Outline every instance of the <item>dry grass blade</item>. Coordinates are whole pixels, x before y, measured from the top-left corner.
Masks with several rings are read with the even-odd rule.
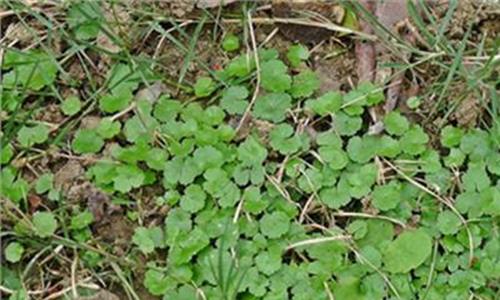
[[[254,18],[251,22],[258,24],[274,24],[278,23],[300,25],[305,26],[316,27],[325,29],[341,33],[348,34],[356,35],[367,40],[377,40],[376,36],[368,34],[332,23],[326,23],[312,21],[307,19],[299,18],[276,18]],[[241,22],[240,20],[232,19],[223,19],[222,22],[229,23],[237,23]]]
[[[344,217],[358,217],[363,218],[376,219],[385,220],[393,223],[405,228],[407,227],[405,223],[399,220],[390,217],[378,215],[373,215],[364,213],[348,212],[339,211],[339,212],[332,213],[333,216]]]
[[[347,235],[337,235],[339,236],[325,237],[309,239],[298,242],[291,244],[285,248],[285,252],[286,251],[299,247],[303,246],[312,245],[328,242],[335,241],[347,241],[351,239],[351,237]]]
[[[248,26],[250,34],[254,58],[256,67],[256,80],[255,89],[250,102],[245,111],[236,129],[237,134],[241,129],[246,120],[249,116],[251,110],[257,98],[259,92],[260,82],[260,66],[256,40],[253,26],[252,21],[251,12],[249,11],[247,12]]]

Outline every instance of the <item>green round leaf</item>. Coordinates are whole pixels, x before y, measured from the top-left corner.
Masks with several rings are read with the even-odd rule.
[[[385,116],[383,121],[385,126],[386,131],[390,134],[399,136],[404,134],[409,128],[409,123],[407,119],[398,112],[395,111],[391,111],[393,112],[390,112]]]
[[[299,45],[294,45],[290,47],[289,48],[286,56],[292,66],[293,67],[297,67],[300,63],[300,62],[308,59],[309,57],[309,50],[305,46],[298,44]]]
[[[383,261],[387,270],[392,273],[407,273],[411,270],[416,268],[422,264],[431,254],[432,250],[432,239],[424,230],[419,229],[417,230],[413,230],[405,231],[400,235],[385,248],[383,255]]]
[[[75,152],[83,154],[88,153],[96,153],[100,151],[104,144],[103,139],[97,134],[95,130],[87,129],[81,129],[76,133],[72,143],[72,147]]]
[[[195,184],[191,184],[185,189],[185,193],[182,197],[180,201],[181,208],[186,211],[193,213],[198,211],[202,209],[205,205],[206,195],[201,186]]]
[[[461,140],[464,134],[463,130],[462,129],[451,126],[445,126],[441,131],[441,142],[443,146],[450,148],[460,145]]]
[[[459,229],[461,225],[461,221],[459,217],[457,215],[450,211],[447,210],[442,212],[438,215],[437,224],[437,226],[440,232],[445,235],[452,235],[458,232]]]
[[[209,77],[201,77],[199,78],[198,78],[194,86],[195,93],[196,97],[206,97],[210,95],[215,89],[215,84],[211,78]]]
[[[61,109],[65,115],[70,116],[74,115],[80,111],[81,107],[81,103],[78,97],[76,96],[71,96],[67,98],[66,98],[62,104]]]
[[[290,227],[290,222],[288,216],[284,212],[278,211],[269,214],[265,214],[261,219],[259,223],[260,223],[260,229],[262,233],[266,236],[270,238],[278,238],[287,233]]]
[[[12,263],[15,263],[20,261],[22,256],[24,252],[24,246],[17,242],[12,242],[7,245],[7,246],[4,251],[5,256],[6,260]]]
[[[226,35],[222,43],[222,46],[224,50],[230,52],[230,51],[234,51],[239,49],[240,45],[238,37],[232,34],[227,34],[229,35]]]
[[[100,98],[99,107],[103,112],[110,113],[118,112],[127,108],[129,104],[133,97],[131,92],[127,90],[116,93],[107,94]]]
[[[247,88],[243,86],[231,86],[223,92],[223,95],[220,103],[221,107],[225,110],[230,114],[243,114],[247,107],[248,103],[245,99],[248,97],[249,93]]]
[[[376,186],[373,191],[372,197],[374,206],[380,210],[385,211],[396,208],[400,202],[402,197],[401,190],[401,186],[394,181],[392,181],[388,184],[380,186]]]
[[[256,102],[253,108],[253,115],[258,118],[270,121],[277,123],[284,120],[288,109],[292,108],[291,98],[288,94],[282,93],[272,93],[257,98]]]
[[[4,144],[3,143],[2,148],[0,151],[0,164],[7,164],[12,158],[14,154],[14,150],[11,144]]]
[[[58,226],[57,221],[55,217],[52,213],[48,212],[36,212],[33,216],[32,220],[35,232],[37,235],[43,238],[48,237],[54,234]]]
[[[46,125],[40,124],[33,127],[24,126],[19,130],[17,134],[17,138],[22,147],[28,148],[36,144],[40,144],[45,142],[48,138],[49,134],[49,129]]]
[[[325,116],[336,112],[340,110],[343,101],[341,93],[335,92],[327,92],[327,93],[318,98],[314,100],[308,100],[306,103],[306,107],[321,116]]]
[[[280,93],[284,92],[289,89],[290,89],[292,82],[291,76],[287,74],[287,66],[283,62],[279,60],[274,59],[265,62],[261,64],[261,84],[264,89],[270,92]]]
[[[37,179],[35,186],[35,190],[37,194],[43,194],[49,191],[52,187],[53,179],[54,175],[51,173],[47,173],[42,175]]]
[[[295,98],[302,98],[311,96],[320,86],[320,81],[317,75],[314,71],[308,69],[303,71],[297,75],[293,77],[293,82],[292,86],[290,90],[291,95]]]

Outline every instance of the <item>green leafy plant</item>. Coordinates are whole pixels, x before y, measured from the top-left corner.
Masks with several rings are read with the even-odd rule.
[[[5,56],[2,65],[2,69],[12,69],[2,76],[2,83],[5,88],[14,88],[17,86],[22,86],[34,90],[39,90],[46,86],[51,85],[54,81],[57,75],[58,71],[57,65],[55,59],[48,54],[44,52],[36,50],[31,50],[22,52],[11,49],[5,52]]]
[[[213,81],[210,77],[201,77],[197,79],[197,80],[194,87],[196,97],[206,97],[210,95],[215,89],[215,85]]]
[[[12,263],[16,263],[20,261],[24,252],[24,246],[17,242],[10,242],[5,249],[5,259],[10,262]]]
[[[261,77],[261,84],[263,88],[270,92],[281,93],[286,91],[291,88],[292,84],[292,80],[291,76],[287,74],[288,69],[286,65],[282,61],[275,59],[264,62],[260,67]]]
[[[65,115],[72,116],[76,114],[80,111],[81,107],[81,103],[78,97],[76,96],[71,96],[67,98],[66,98],[62,104],[61,105],[61,109]]]
[[[222,42],[222,46],[224,50],[229,52],[238,50],[240,46],[240,43],[238,37],[232,34],[228,34],[224,39]]]
[[[97,134],[96,130],[88,129],[82,129],[77,132],[74,139],[72,143],[72,149],[78,153],[95,153],[99,151],[103,147],[104,143],[103,139]]]
[[[405,273],[419,266],[431,255],[432,249],[432,240],[426,232],[421,229],[414,231],[408,231],[403,233],[390,243],[384,253],[384,262],[388,271],[392,273]]]
[[[197,56],[197,43],[205,18],[195,26],[196,37],[191,39],[189,25],[172,23],[169,31],[147,19],[156,14],[153,7],[132,17],[149,24],[148,35],[173,44],[202,75],[190,88],[185,63],[178,82],[165,75],[162,50],[152,59],[146,51],[140,55],[128,48],[131,42],[110,17],[126,18],[123,6],[111,2],[103,4],[68,2],[65,23],[62,14],[57,21],[66,26],[49,29],[50,35],[62,29],[70,40],[61,57],[33,49],[24,52],[6,49],[3,84],[6,114],[15,139],[2,143],[0,193],[8,220],[0,285],[15,297],[27,297],[24,288],[34,291],[28,254],[71,247],[72,251],[60,250],[57,256],[46,256],[41,271],[74,261],[105,281],[117,277],[130,297],[139,299],[130,280],[140,278],[148,293],[166,299],[397,299],[496,299],[500,269],[498,233],[500,159],[498,130],[494,106],[480,128],[468,129],[448,125],[430,132],[426,123],[416,124],[403,108],[382,114],[379,108],[385,101],[384,88],[367,81],[318,94],[321,79],[307,62],[311,56],[305,45],[292,45],[285,54],[259,45],[255,51],[240,51],[240,39],[228,33],[222,40],[223,57],[229,60],[214,70]],[[79,80],[68,80],[72,72],[65,73],[67,61],[71,69],[81,61],[88,86],[78,91],[85,103],[75,96],[59,99],[59,84],[78,89]],[[31,101],[45,97],[58,98],[63,122],[54,127]],[[345,6],[344,27],[356,28],[356,17],[350,4]],[[152,99],[140,96],[144,88],[166,84]],[[101,54],[108,38],[121,47],[117,52]],[[414,114],[423,114],[426,106],[407,102]],[[60,277],[59,273],[44,271],[42,278]],[[93,79],[93,71],[109,68],[103,75]],[[213,41],[220,41],[218,29],[213,31]],[[88,291],[79,285],[77,292],[83,296]],[[21,279],[16,269],[25,270]],[[370,117],[376,112],[379,123]],[[20,96],[20,87],[28,91]]]
[[[285,119],[286,111],[291,108],[292,104],[291,98],[288,94],[284,93],[271,93],[264,96],[257,98],[256,102],[253,108],[253,115],[258,118],[275,122],[280,122]]]
[[[43,238],[49,237],[54,234],[58,226],[58,223],[53,213],[49,212],[38,212],[33,215],[33,220],[32,220],[34,228],[35,233],[39,236]]]
[[[17,138],[21,146],[27,148],[37,144],[41,144],[47,141],[49,135],[49,131],[48,127],[42,124],[40,124],[32,127],[24,126],[19,130],[17,134]]]
[[[310,54],[309,55],[309,51],[305,46],[298,44],[300,45],[294,45],[288,48],[287,57],[292,67],[297,67],[303,61],[308,59]]]

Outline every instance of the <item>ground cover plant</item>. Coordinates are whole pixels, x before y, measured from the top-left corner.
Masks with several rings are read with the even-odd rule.
[[[314,21],[323,4],[290,9],[309,13],[304,16],[283,15],[282,2],[242,2],[224,6],[212,1],[163,3],[159,2],[72,1],[67,3],[27,3],[3,0],[0,27],[2,33],[1,84],[1,233],[0,299],[307,299],[457,299],[500,299],[500,243],[498,223],[500,212],[500,128],[498,106],[498,36],[483,28],[490,23],[482,5],[464,15],[463,32],[453,32],[453,19],[465,4],[452,1],[442,11],[425,3],[404,3],[407,25],[421,40],[404,40],[360,1],[324,4],[333,23]],[[378,68],[394,70],[386,78],[370,78],[376,72],[365,49],[370,45],[391,49],[392,58],[377,57]],[[345,63],[354,52],[359,54],[352,65]]]

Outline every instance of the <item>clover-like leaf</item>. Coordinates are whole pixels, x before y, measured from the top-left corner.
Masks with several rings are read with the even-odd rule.
[[[154,170],[159,171],[164,169],[168,157],[168,153],[164,149],[158,148],[152,148],[147,152],[146,159],[145,161],[148,167]]]
[[[287,73],[288,70],[286,65],[282,61],[275,59],[264,62],[260,65],[261,76],[261,84],[264,89],[270,92],[281,93],[287,90],[291,87],[292,81],[291,77]]]
[[[37,91],[41,89],[45,86],[51,85],[54,81],[57,75],[58,69],[55,57],[39,50],[30,50],[22,51],[16,50],[12,47],[6,51],[3,61],[2,69],[8,69],[12,68],[12,70],[3,74],[2,80],[2,84],[4,87],[13,88],[16,86],[20,86]]]
[[[392,273],[406,273],[422,264],[430,255],[432,251],[432,239],[422,228],[417,230],[410,230],[404,232],[388,245],[383,254],[383,261],[387,270]]]
[[[258,188],[254,186],[251,186],[247,188],[243,194],[244,207],[245,211],[247,211],[253,214],[258,214],[262,212],[268,205],[269,203],[264,198],[261,194],[259,188]]]
[[[298,67],[302,60],[303,61],[307,60],[309,57],[309,50],[305,46],[298,44],[290,47],[289,48],[286,56],[292,67]]]
[[[349,161],[347,154],[340,148],[335,146],[327,145],[319,147],[318,151],[320,155],[320,156],[332,169],[337,170],[343,169],[348,163]]]
[[[163,122],[167,122],[175,119],[175,118],[181,110],[182,106],[180,102],[176,101],[162,95],[158,100],[154,107],[153,115],[158,121]]]
[[[339,134],[343,136],[351,136],[357,133],[361,128],[362,124],[362,120],[360,117],[354,116],[350,116],[342,112],[339,112],[335,114],[333,122],[334,126],[334,127]]]
[[[81,104],[80,99],[76,96],[72,95],[65,99],[61,105],[61,109],[65,115],[70,116],[72,116],[79,112],[81,108]]]
[[[90,211],[86,210],[84,211],[79,213],[71,218],[70,228],[76,230],[84,229],[85,228],[92,223],[94,219],[93,215]]]
[[[475,191],[473,190],[482,191],[490,186],[490,179],[487,173],[483,164],[470,164],[468,169],[462,177],[463,186],[466,191]]]
[[[49,129],[46,125],[40,124],[33,127],[24,126],[19,130],[17,134],[17,138],[22,147],[28,148],[34,145],[44,143],[48,139],[49,133]]]
[[[72,149],[77,153],[85,154],[86,153],[96,153],[100,151],[104,144],[103,139],[97,134],[96,130],[88,129],[79,129],[76,133],[72,143]]]
[[[232,34],[227,34],[229,35],[225,36],[222,42],[222,48],[226,51],[230,52],[238,50],[240,46],[239,40],[237,36]]]
[[[306,107],[321,116],[325,116],[329,114],[335,113],[340,110],[343,101],[341,93],[335,92],[328,92],[318,98],[313,100],[308,100],[306,103]]]
[[[54,175],[51,173],[45,173],[38,178],[35,185],[35,190],[37,194],[43,194],[47,192],[51,189],[52,189]]]
[[[2,148],[0,151],[0,164],[6,164],[11,160],[14,155],[14,150],[11,144],[2,144]]]
[[[450,167],[459,167],[464,163],[466,156],[459,148],[452,148],[451,150],[450,148],[450,153],[444,158],[444,162],[445,166]]]
[[[354,89],[345,94],[343,98],[343,102],[344,102],[342,106],[345,113],[350,116],[357,116],[361,115],[364,111],[364,107],[367,103],[366,99],[366,95],[362,92],[356,89]]]
[[[278,238],[287,233],[290,227],[290,222],[288,216],[284,212],[278,211],[269,214],[265,214],[261,219],[259,223],[260,223],[260,229],[262,233],[266,236],[270,238]]]
[[[378,143],[377,139],[373,136],[366,135],[362,138],[355,136],[350,139],[347,146],[347,152],[350,159],[356,162],[361,163],[365,163],[371,160],[375,156],[377,149]]]
[[[172,280],[172,278],[168,277],[162,272],[156,269],[150,269],[146,271],[143,282],[148,291],[153,295],[160,296],[164,295],[169,289],[174,289],[177,283]]]
[[[198,211],[202,209],[205,205],[206,195],[201,186],[195,184],[191,184],[185,189],[185,193],[182,197],[180,201],[181,208],[189,212],[193,213]]]
[[[214,91],[216,87],[214,82],[213,81],[210,77],[202,77],[198,78],[194,86],[195,95],[198,97],[206,97],[210,95]]]
[[[402,150],[399,141],[389,136],[385,135],[384,135],[378,139],[377,152],[376,150],[377,154],[378,155],[386,157],[393,158],[400,154]]]
[[[100,6],[95,3],[88,3],[84,2],[80,3],[76,2],[70,5],[68,12],[68,17],[67,21],[70,27],[74,31],[75,35],[78,39],[88,40],[89,39],[96,38],[100,30],[99,22],[103,18]]]
[[[461,140],[464,134],[464,132],[462,129],[451,126],[445,126],[441,131],[441,142],[443,146],[450,148],[460,145]]]
[[[115,136],[120,133],[121,127],[121,123],[118,121],[114,121],[110,118],[103,118],[96,129],[96,133],[101,137],[104,139],[109,139]]]
[[[384,117],[383,121],[385,126],[385,130],[390,134],[399,136],[404,134],[409,128],[409,123],[407,119],[398,112],[394,111],[391,112],[390,112]]]
[[[12,242],[7,245],[7,246],[4,251],[5,259],[11,263],[15,263],[20,261],[25,249],[24,249],[23,245],[17,242]]]
[[[347,232],[349,232],[354,238],[355,239],[360,239],[367,235],[368,229],[367,224],[365,221],[361,220],[355,220],[347,226]]]
[[[248,104],[248,103],[245,99],[248,97],[249,93],[247,88],[238,84],[237,86],[232,86],[225,90],[223,93],[220,104],[222,108],[231,114],[243,114]]]
[[[163,231],[158,227],[144,228],[146,227],[137,227],[132,238],[132,242],[138,246],[141,251],[145,254],[149,254],[153,252],[155,248],[163,246]]]
[[[385,99],[383,89],[376,86],[373,83],[369,82],[363,82],[359,84],[358,83],[357,90],[361,92],[365,95],[367,105],[374,105],[383,102]]]
[[[138,188],[143,184],[146,177],[143,171],[138,167],[134,165],[122,165],[118,166],[116,170],[117,174],[113,179],[114,184],[113,185],[114,189],[122,193],[126,193],[134,188]]]
[[[36,212],[33,216],[32,220],[35,232],[37,235],[43,238],[48,237],[54,234],[58,226],[57,221],[53,213],[49,212]]]
[[[459,229],[461,225],[461,221],[459,217],[455,214],[449,210],[445,210],[438,215],[437,222],[437,227],[442,234],[448,235],[452,235],[458,232]]]
[[[487,132],[483,130],[478,129],[474,129],[468,131],[461,140],[460,144],[460,148],[462,152],[469,155],[469,159],[474,162],[482,161],[484,157],[486,157],[490,154],[492,150],[491,139]]]
[[[343,186],[339,185],[338,187],[334,187],[328,188],[321,190],[320,194],[320,200],[324,203],[329,207],[333,209],[338,209],[343,206],[348,204],[351,200],[351,197],[347,189]]]
[[[0,171],[0,178],[2,179],[0,183],[0,195],[1,195],[11,200],[15,203],[19,203],[20,200],[26,197],[29,189],[28,183],[21,177],[16,178],[16,171],[12,168],[8,167],[4,168]]]
[[[409,130],[405,132],[400,141],[400,144],[404,152],[411,155],[416,155],[421,153],[425,151],[426,147],[426,143],[429,141],[429,137],[427,135],[419,125],[413,125]]]
[[[377,208],[384,211],[390,210],[396,208],[400,202],[402,197],[401,190],[401,185],[395,181],[391,181],[391,182],[385,185],[377,186],[374,188],[372,196],[373,200],[373,205]]]
[[[287,110],[291,108],[292,104],[291,102],[291,98],[288,94],[282,93],[272,93],[257,98],[256,102],[253,108],[253,115],[258,118],[271,121],[276,123],[280,122],[284,120]]]
[[[279,253],[267,251],[263,251],[258,254],[255,258],[255,263],[258,270],[264,274],[269,275],[267,276],[271,275],[280,269],[282,265],[281,256],[281,254]]]
[[[173,262],[176,266],[186,263],[191,260],[192,257],[207,246],[210,242],[209,238],[205,232],[201,228],[197,227],[187,234],[185,239],[181,240],[169,253],[169,261]]]
[[[224,157],[222,153],[213,146],[205,146],[197,149],[194,153],[193,157],[195,162],[200,170],[206,170],[212,168],[216,168],[222,166],[224,162]]]
[[[285,123],[278,125],[272,129],[269,135],[270,139],[270,143],[273,148],[283,154],[288,155],[293,153],[299,150],[302,145],[299,135],[294,135],[293,127]]]
[[[320,81],[317,75],[314,71],[308,69],[303,71],[297,75],[293,77],[293,82],[292,86],[290,90],[291,95],[295,98],[301,98],[310,96],[318,89],[320,85]]]
[[[253,53],[245,53],[245,54],[235,57],[227,66],[224,71],[228,76],[233,77],[240,77],[238,78],[244,77],[251,73],[255,68],[255,62]]]
[[[238,148],[238,158],[244,165],[249,166],[260,165],[266,158],[268,153],[265,147],[263,147],[255,137],[251,136],[245,140]]]
[[[123,110],[128,107],[129,103],[132,99],[132,93],[128,90],[120,91],[113,93],[106,94],[100,98],[99,103],[99,108],[104,112],[108,113],[112,113],[117,112]]]

